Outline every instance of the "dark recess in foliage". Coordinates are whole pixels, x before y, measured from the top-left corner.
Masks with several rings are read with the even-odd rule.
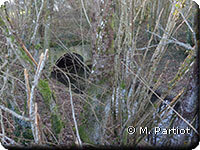
[[[51,77],[57,80],[62,83],[68,87],[69,87],[69,85],[67,77],[68,77],[70,81],[72,86],[72,90],[76,93],[82,93],[82,90],[86,89],[85,88],[83,84],[80,83],[85,81],[83,80],[87,78],[88,78],[91,66],[86,66],[84,65],[84,61],[82,56],[76,53],[67,53],[61,57],[57,60],[55,64],[56,66],[53,67],[53,71],[51,73]],[[60,69],[62,70],[59,70]]]

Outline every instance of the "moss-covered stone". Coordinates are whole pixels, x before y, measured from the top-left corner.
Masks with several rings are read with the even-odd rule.
[[[50,101],[51,103],[52,94],[51,90],[49,86],[49,84],[47,80],[40,80],[38,84],[38,86],[39,90],[43,97],[45,103],[49,108]]]

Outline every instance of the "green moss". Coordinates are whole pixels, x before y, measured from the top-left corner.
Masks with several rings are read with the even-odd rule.
[[[156,104],[154,104],[154,108],[157,108],[159,106]]]
[[[35,46],[35,50],[36,48],[37,50],[42,48],[41,44],[36,44]]]
[[[35,139],[33,137],[32,130],[30,129],[25,129],[27,130],[22,133],[24,134],[22,134],[25,139]]]
[[[43,97],[45,103],[48,107],[49,109],[49,105],[51,101],[52,95],[51,88],[50,90],[49,84],[47,80],[40,80],[38,84],[38,86],[39,90]]]
[[[5,26],[5,24],[1,17],[0,18],[0,26],[3,26],[1,27]]]
[[[126,88],[126,85],[124,81],[122,81],[120,85],[121,88],[124,89]]]
[[[86,125],[82,125],[79,127],[79,134],[80,134],[80,137],[81,139],[84,143],[90,143],[90,144],[94,144],[91,142],[87,132],[87,130],[90,130],[86,127]],[[87,130],[86,130],[87,129]]]
[[[85,143],[86,143],[95,144],[91,141],[90,136],[93,131],[93,122],[91,116],[93,116],[90,111],[87,111],[91,109],[90,105],[87,103],[85,103],[83,107],[84,111],[81,113],[79,117],[80,117],[82,123],[83,124],[79,126],[79,132],[81,140]],[[75,132],[75,128],[73,128],[74,133]],[[93,101],[91,100],[90,100],[88,101]]]
[[[51,120],[52,128],[56,135],[58,135],[61,131],[61,130],[63,127],[63,122],[61,121],[61,117],[59,115],[58,111],[58,107],[55,103],[51,102],[54,100],[52,99],[54,96],[49,86],[49,84],[47,80],[40,80],[38,86],[39,90],[43,97],[44,101],[47,106],[47,107],[51,112]]]
[[[55,135],[58,135],[60,133],[63,126],[63,125],[62,121],[61,121],[59,116],[56,114],[52,114],[51,117],[51,122],[53,131],[57,134]]]

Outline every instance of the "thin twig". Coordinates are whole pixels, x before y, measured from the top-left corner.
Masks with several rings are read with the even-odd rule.
[[[42,0],[41,5],[39,12],[37,10],[37,5],[35,0],[36,14],[36,20],[35,24],[36,24],[33,35],[31,38],[30,44],[31,43],[32,44],[35,38],[39,25],[39,19],[43,8],[44,2],[44,0]]]
[[[164,39],[167,40],[166,44],[164,44],[164,45],[172,43],[176,44],[183,47],[187,49],[189,49],[193,50],[195,48],[193,47],[192,47],[188,44],[186,44],[177,40],[178,39],[173,38],[173,40],[167,39],[168,38]],[[145,30],[148,32],[160,38],[163,38],[161,36],[155,33],[148,30]]]
[[[15,37],[17,41],[20,45],[24,51],[33,62],[36,66],[38,65],[34,58],[33,58],[31,54],[26,47],[22,41],[19,37],[14,29],[14,28],[9,18],[9,16],[6,8],[5,6],[5,10],[4,8],[6,14],[6,18],[10,26],[11,30],[11,32]]]
[[[0,71],[2,69],[7,65],[8,61],[6,59],[5,61],[2,65],[1,67],[0,65]]]
[[[0,105],[0,109],[1,109],[11,114],[19,119],[26,121],[30,121],[30,118],[29,118],[22,116],[11,110],[2,105]]]
[[[90,22],[85,8],[83,0],[81,0],[82,7],[87,21],[90,27],[92,27],[91,23]]]
[[[23,82],[19,79],[11,75],[6,72],[2,71],[0,71],[2,73],[13,79],[18,81],[24,85],[24,82]],[[0,76],[2,76],[1,74]]]
[[[7,73],[4,77],[3,75],[3,82],[2,87],[0,91],[0,96],[3,94],[7,84],[8,80],[8,73],[9,69],[7,67]]]

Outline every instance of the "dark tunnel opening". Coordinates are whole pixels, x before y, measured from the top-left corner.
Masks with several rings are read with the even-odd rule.
[[[74,91],[76,93],[82,93],[85,88],[85,80],[89,77],[90,71],[92,65],[88,65],[87,67],[84,63],[84,60],[82,56],[76,53],[67,53],[61,57],[56,61],[55,66],[53,66],[53,70],[51,73],[51,77],[62,83],[66,86],[69,87],[69,85],[68,78],[69,78],[71,85],[72,91]]]

